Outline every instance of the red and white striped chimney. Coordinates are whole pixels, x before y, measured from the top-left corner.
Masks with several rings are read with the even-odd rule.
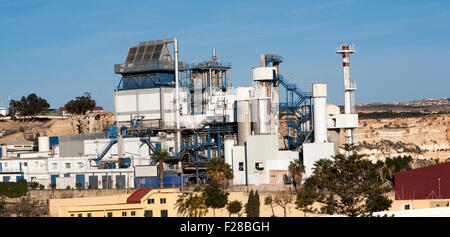
[[[354,53],[355,51],[354,46],[351,47],[347,44],[342,44],[341,47],[337,49],[336,53],[341,54],[343,59],[343,63],[344,85],[344,92],[345,104],[344,106],[345,110],[345,114],[350,114],[354,112],[353,109],[353,103],[352,96],[353,98],[353,93],[356,89],[356,88],[355,84],[350,82],[350,65],[349,58],[350,54]],[[352,144],[354,143],[353,138],[353,129],[349,128],[347,128],[346,130],[345,128],[346,136],[346,140],[347,144]]]

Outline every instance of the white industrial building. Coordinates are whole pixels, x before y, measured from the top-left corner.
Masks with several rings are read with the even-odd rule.
[[[13,152],[3,145],[0,160],[0,181],[11,182],[22,178],[48,186],[52,183],[58,188],[74,187],[78,184],[85,188],[120,188],[153,185],[157,175],[156,162],[151,158],[157,148],[161,148],[169,153],[169,160],[164,168],[167,177],[186,177],[193,183],[207,182],[205,163],[213,157],[223,157],[232,168],[234,174],[233,185],[285,184],[289,176],[288,167],[293,160],[302,159],[306,167],[306,176],[310,176],[314,164],[318,159],[329,158],[335,155],[338,144],[328,138],[330,131],[339,133],[341,128],[346,130],[347,141],[352,141],[353,129],[358,126],[358,116],[346,107],[352,107],[352,99],[347,103],[347,95],[353,97],[354,87],[349,86],[348,54],[355,51],[345,49],[337,52],[344,54],[344,74],[346,101],[345,114],[340,114],[339,107],[326,104],[327,84],[313,84],[312,94],[301,90],[294,84],[287,83],[280,74],[279,65],[283,59],[275,54],[261,54],[261,65],[252,69],[253,74],[251,86],[231,88],[229,73],[232,64],[220,62],[213,49],[212,60],[194,64],[178,63],[178,46],[177,39],[142,42],[130,48],[125,63],[115,65],[115,73],[123,75],[114,93],[114,124],[105,133],[67,136],[55,138],[39,137],[39,152]],[[169,44],[173,44],[174,58],[171,53]],[[171,185],[185,185],[179,182]],[[282,120],[285,126],[282,130]]]

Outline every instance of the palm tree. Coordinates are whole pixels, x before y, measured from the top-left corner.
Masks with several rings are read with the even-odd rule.
[[[234,178],[233,173],[231,168],[229,164],[225,163],[224,159],[223,158],[215,157],[208,161],[207,166],[207,174],[210,179],[214,182],[218,184],[224,189],[228,188],[229,184],[228,180]]]
[[[157,149],[151,158],[158,162],[159,168],[160,186],[160,188],[163,188],[163,162],[165,162],[168,160],[169,156],[167,152],[162,150],[160,147],[159,149]]]
[[[301,161],[299,160],[295,160],[292,162],[290,162],[289,168],[288,166],[289,171],[293,177],[294,181],[294,186],[296,190],[297,188],[297,183],[300,187],[302,180],[302,174],[305,173],[305,167]]]
[[[180,215],[188,217],[200,217],[205,216],[208,212],[208,208],[206,204],[205,203],[205,198],[203,195],[199,195],[191,193],[182,193],[184,194],[180,195],[175,205],[177,207],[177,211]]]

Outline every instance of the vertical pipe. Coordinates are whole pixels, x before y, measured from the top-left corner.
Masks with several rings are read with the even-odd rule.
[[[174,39],[174,43],[175,67],[175,83],[176,89],[175,87],[176,95],[176,131],[177,129],[176,138],[176,152],[177,154],[180,150],[181,144],[180,123],[179,116],[180,111],[179,104],[179,78],[178,57],[178,43],[177,38]]]

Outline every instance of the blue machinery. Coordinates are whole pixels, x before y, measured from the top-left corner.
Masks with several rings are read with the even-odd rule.
[[[183,139],[181,149],[178,153],[169,157],[168,163],[176,163],[181,161],[183,165],[184,175],[190,175],[191,177],[195,177],[195,182],[199,184],[200,178],[206,178],[206,165],[207,161],[214,157],[219,157],[223,156],[224,140],[225,136],[229,136],[237,132],[236,123],[231,123],[216,122],[214,123],[205,124],[201,129],[184,129],[181,131]],[[156,133],[159,130],[146,130],[142,131],[134,129],[129,129],[121,128],[121,134],[125,137],[139,137],[143,145],[147,145],[152,153],[153,153],[162,146],[158,143],[152,143],[147,135]],[[116,130],[110,129],[109,131],[110,142],[100,155],[96,158],[92,159],[100,169],[105,168],[116,168],[114,163],[105,163],[102,160],[114,144],[118,143],[117,137],[110,133]],[[124,158],[128,167],[130,164],[129,158]],[[156,164],[154,161],[152,165]]]
[[[280,83],[286,90],[285,93],[285,102],[279,104],[280,120],[284,116],[286,123],[286,137],[288,141],[288,150],[296,150],[306,141],[310,140],[313,131],[312,126],[311,104],[312,94],[311,92],[303,92],[297,87],[295,83],[287,83],[281,75],[277,75],[275,82],[278,87]],[[282,56],[267,54],[269,55],[264,55],[264,65],[270,65],[278,67],[282,60]]]

